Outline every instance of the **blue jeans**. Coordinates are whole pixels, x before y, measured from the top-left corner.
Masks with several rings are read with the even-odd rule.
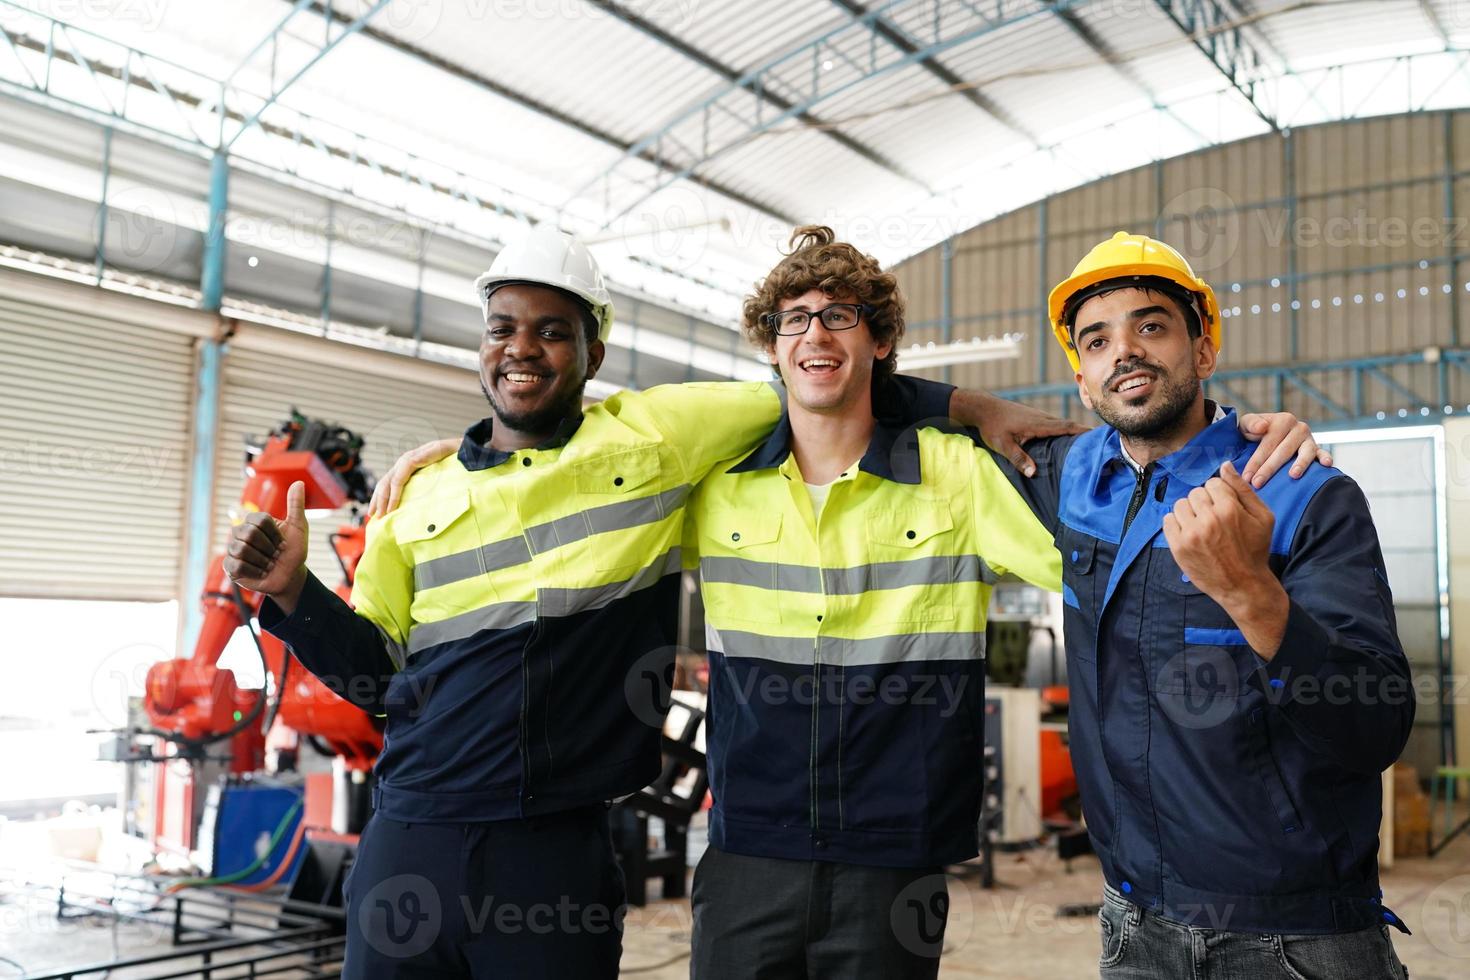
[[[1324,935],[1257,934],[1214,930],[1189,926],[1153,914],[1132,903],[1106,885],[1100,914],[1102,941],[1100,973],[1103,980],[1338,980],[1407,980],[1408,972],[1396,956],[1386,926],[1376,926],[1356,932]]]

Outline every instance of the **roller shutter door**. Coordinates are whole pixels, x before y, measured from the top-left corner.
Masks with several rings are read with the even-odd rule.
[[[31,302],[8,280],[0,291],[0,537],[0,595],[162,601],[176,596],[183,550],[195,352],[193,335],[129,321],[136,303],[98,290],[55,284],[45,287],[60,296],[84,294],[85,303]],[[130,311],[129,317],[108,315],[113,309]]]

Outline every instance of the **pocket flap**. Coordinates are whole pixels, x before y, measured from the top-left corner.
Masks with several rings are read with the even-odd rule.
[[[731,514],[718,521],[711,533],[714,539],[726,547],[737,550],[774,543],[779,539],[781,524],[781,515],[752,515],[748,516]]]
[[[1095,562],[1098,540],[1092,536],[1069,531],[1061,540],[1059,547],[1064,567],[1074,573],[1083,575],[1092,573]]]
[[[580,493],[619,495],[629,493],[654,480],[660,473],[659,451],[654,446],[609,454],[577,464],[575,468],[576,489]]]
[[[441,536],[469,510],[471,505],[470,496],[466,491],[455,494],[425,500],[403,508],[395,520],[394,536],[399,543],[406,544],[428,540]]]
[[[1190,580],[1189,576],[1180,569],[1170,553],[1167,560],[1160,563],[1159,579],[1162,586],[1167,590],[1180,596],[1203,595],[1202,590]]]
[[[919,547],[935,536],[951,530],[953,525],[948,508],[937,501],[932,507],[881,511],[870,515],[868,519],[868,530],[870,542],[885,546],[909,549]]]

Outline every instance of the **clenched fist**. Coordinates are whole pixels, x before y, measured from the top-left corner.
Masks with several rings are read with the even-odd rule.
[[[1242,631],[1251,647],[1267,660],[1275,655],[1284,634],[1290,605],[1287,593],[1270,568],[1269,558],[1275,515],[1227,460],[1216,477],[1177,502],[1172,513],[1163,516],[1163,532],[1178,566],[1192,582],[1226,611]]]
[[[232,528],[222,567],[230,579],[240,587],[271,596],[287,614],[292,612],[306,580],[306,563],[309,529],[305,514],[305,484],[297,481],[288,489],[286,518],[282,521],[262,512],[249,513],[242,522]]]

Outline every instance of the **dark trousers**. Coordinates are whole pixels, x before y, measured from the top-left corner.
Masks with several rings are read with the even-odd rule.
[[[693,926],[692,980],[835,980],[881,977],[885,980],[930,980],[937,976],[948,905],[946,880],[941,868],[902,869],[753,857],[724,852],[709,847],[695,872],[692,897]]]
[[[1103,980],[1174,980],[1181,977],[1223,980],[1403,980],[1409,974],[1397,957],[1386,926],[1378,925],[1354,932],[1322,935],[1256,934],[1223,931],[1194,927],[1168,920],[1133,904],[1107,885],[1100,914],[1102,941],[1100,973]]]
[[[409,824],[375,815],[362,836],[357,857],[346,884],[347,949],[343,977],[349,980],[427,980],[433,978],[467,978],[471,980],[612,980],[618,976],[625,898],[623,878],[614,858],[606,807],[599,805],[537,818],[465,824]]]

